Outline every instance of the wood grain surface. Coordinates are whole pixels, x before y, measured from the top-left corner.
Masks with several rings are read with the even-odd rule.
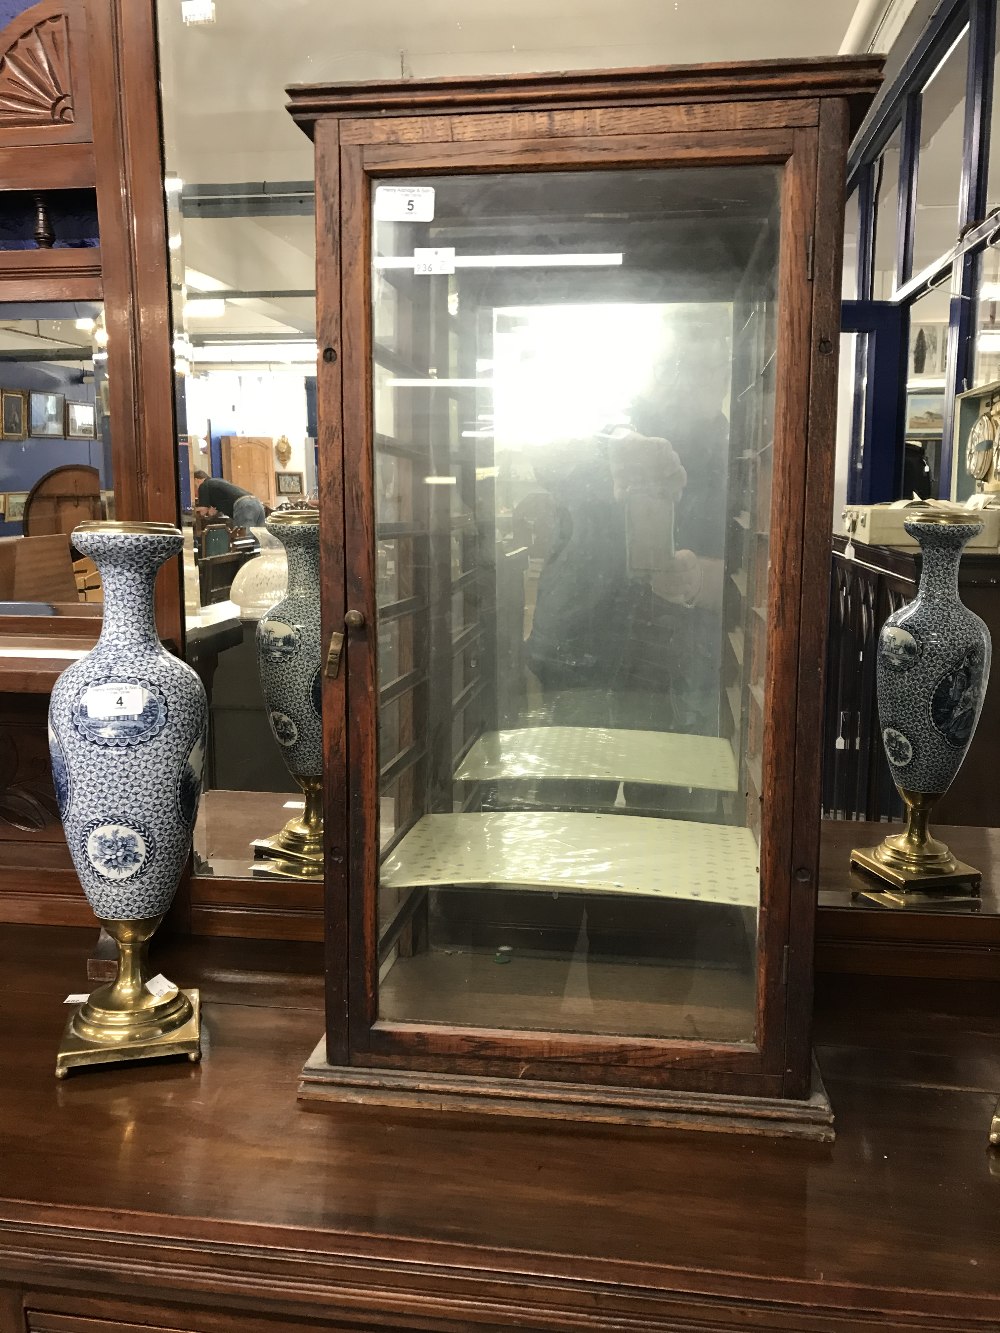
[[[57,1084],[52,1069],[68,992],[83,989],[93,932],[17,927],[1,939],[0,1076],[3,1107],[0,1216],[0,1329],[47,1328],[118,1330],[131,1326],[222,1331],[268,1327],[772,1330],[843,1333],[849,1330],[988,1330],[1000,1323],[1000,1174],[993,1174],[985,1138],[1000,1083],[1000,986],[949,982],[820,979],[817,1016],[820,1061],[839,1122],[834,1146],[673,1132],[295,1104],[294,1082],[323,1024],[321,947],[216,941],[157,948],[154,966],[179,984],[200,986],[206,1016],[203,1064],[172,1063],[90,1071]]]

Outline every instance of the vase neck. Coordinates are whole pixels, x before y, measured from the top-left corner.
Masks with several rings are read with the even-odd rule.
[[[919,592],[920,597],[925,601],[951,601],[958,598],[958,578],[961,555],[961,548],[955,549],[944,548],[936,546],[923,546]]]
[[[316,597],[318,582],[318,547],[296,544],[287,544],[287,560],[288,578],[286,595],[291,596],[306,595]]]
[[[157,569],[126,567],[116,561],[97,560],[104,596],[104,614],[99,643],[125,638],[136,647],[158,647],[160,642],[155,621],[154,592]]]

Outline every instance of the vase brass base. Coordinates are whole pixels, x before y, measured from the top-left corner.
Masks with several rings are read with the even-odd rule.
[[[879,891],[883,897],[898,897],[900,906],[909,905],[908,901],[921,896],[939,901],[945,896],[978,898],[982,877],[981,872],[949,855],[946,865],[936,862],[925,867],[901,863],[902,859],[896,860],[886,850],[886,841],[876,847],[851,850],[850,866],[880,881],[884,887]]]
[[[851,891],[852,901],[867,906],[889,910],[906,910],[918,912],[939,912],[949,914],[976,914],[981,911],[982,901],[977,888],[970,886],[965,890],[953,886],[943,890],[897,889],[884,882],[880,884],[871,882],[865,886],[857,885]]]
[[[252,841],[255,859],[252,873],[256,876],[317,881],[323,879],[323,858],[322,777],[298,779],[305,797],[302,814],[294,817],[275,835]]]
[[[881,887],[877,899],[874,891],[862,894],[886,906],[927,906],[931,900],[939,907],[941,898],[949,895],[957,899],[978,897],[982,876],[975,868],[956,860],[946,844],[930,835],[929,815],[941,797],[941,793],[917,792],[898,786],[906,808],[906,824],[902,831],[888,834],[877,847],[851,850],[850,866],[879,881]]]
[[[281,844],[279,834],[273,838],[256,840],[253,844],[255,859],[252,869],[253,876],[312,881],[323,881],[323,863],[322,858],[297,857]]]
[[[93,1004],[98,992],[85,1004],[75,1009],[68,1020],[56,1059],[56,1077],[63,1078],[75,1068],[186,1055],[193,1062],[199,1061],[201,1053],[200,1026],[200,995],[197,989],[176,992],[165,1004],[147,1011],[142,1022],[103,1022],[104,1011]]]

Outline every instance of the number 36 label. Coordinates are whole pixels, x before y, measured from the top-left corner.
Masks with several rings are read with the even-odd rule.
[[[374,216],[376,220],[387,221],[410,221],[423,222],[432,221],[434,217],[435,194],[434,187],[382,185],[376,187],[374,201]]]

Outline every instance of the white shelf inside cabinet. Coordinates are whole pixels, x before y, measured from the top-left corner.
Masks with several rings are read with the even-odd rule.
[[[759,901],[759,868],[757,843],[747,828],[646,817],[564,812],[492,812],[486,813],[433,814],[422,817],[385,860],[381,868],[381,885],[390,888],[495,886],[531,890],[641,896],[755,908]]]
[[[485,733],[471,748],[454,775],[457,781],[497,781],[544,779],[614,781],[722,791],[738,790],[737,766],[731,743],[724,738],[640,730],[554,726],[516,729]]]

